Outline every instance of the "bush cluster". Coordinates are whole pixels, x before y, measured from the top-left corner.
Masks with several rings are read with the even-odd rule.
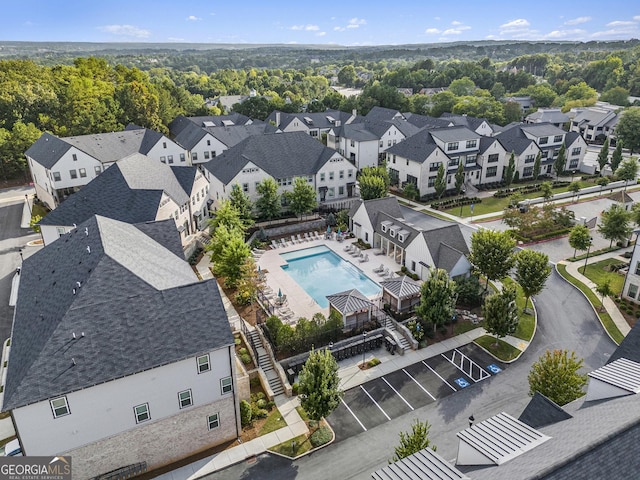
[[[332,440],[333,436],[329,428],[325,426],[322,426],[312,433],[310,437],[310,442],[314,448],[325,444]]]
[[[188,260],[189,265],[196,265],[198,261],[198,259],[203,250],[202,248],[198,247],[191,255]]]
[[[461,198],[449,199],[445,200],[431,203],[431,208],[438,210],[444,210],[456,207],[463,205],[467,205],[481,203],[482,199],[481,198],[459,197]]]

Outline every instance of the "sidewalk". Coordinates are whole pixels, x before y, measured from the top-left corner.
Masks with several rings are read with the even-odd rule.
[[[628,324],[611,297],[604,298],[603,305],[617,327],[625,337],[631,328]],[[596,291],[596,284],[580,273],[579,268],[585,265],[583,261],[574,262],[566,261],[561,261],[565,265],[568,273],[586,285],[600,298]],[[633,247],[627,247],[627,248],[594,256],[588,258],[587,264],[596,263],[603,260],[611,258],[619,257],[620,261],[625,261],[621,254],[628,251],[632,251]]]

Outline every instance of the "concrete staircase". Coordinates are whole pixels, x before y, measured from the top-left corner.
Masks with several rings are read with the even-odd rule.
[[[261,338],[256,329],[249,330],[249,340],[255,346],[258,357],[258,367],[261,368],[267,379],[274,396],[280,395],[284,393],[284,388],[280,379],[274,368],[272,359],[267,352],[262,343]]]
[[[402,350],[405,351],[411,350],[411,346],[407,339],[397,329],[394,322],[392,320],[388,315],[384,315],[382,319],[382,326],[388,330],[396,332],[396,336],[399,340],[399,345]]]

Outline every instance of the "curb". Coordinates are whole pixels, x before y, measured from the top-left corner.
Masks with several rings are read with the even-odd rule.
[[[317,447],[315,447],[306,452],[295,457],[293,457],[275,452],[267,448],[264,453],[267,453],[279,456],[279,457],[291,460],[296,460],[311,454],[318,450],[319,450],[328,446],[335,442],[335,432],[326,419],[324,419],[325,424],[332,434],[332,439],[326,443]]]

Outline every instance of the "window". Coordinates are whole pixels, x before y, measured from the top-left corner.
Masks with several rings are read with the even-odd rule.
[[[173,155],[168,155],[167,158],[168,164],[172,164],[174,163],[173,159]]]
[[[344,195],[344,186],[339,186],[338,189],[338,193],[340,196]]]
[[[209,138],[207,141],[207,146],[210,146],[211,144]]]
[[[379,145],[380,149],[381,148],[385,145],[384,144],[383,140],[380,140]]]
[[[94,168],[95,174],[96,176],[100,174],[102,171],[101,167],[99,166],[95,166]]]
[[[637,296],[638,290],[638,286],[630,283],[627,293],[628,296],[635,299]]]
[[[57,234],[60,236],[65,234],[65,228],[63,227],[56,227]]]
[[[355,146],[355,142],[352,138],[350,141],[350,146],[353,147]]]
[[[544,145],[542,144],[547,144],[548,142],[548,137],[541,137],[539,140],[539,144]]]
[[[486,177],[488,178],[497,176],[497,166],[491,166],[493,167],[488,167],[487,170]]]
[[[330,172],[329,173],[329,180],[333,180],[334,178],[334,172],[332,171]]]
[[[569,164],[569,169],[575,169],[578,167],[579,159],[572,159]]]
[[[80,167],[79,172],[81,178],[85,178],[87,176],[86,171],[86,169],[85,168],[81,168]]]
[[[447,151],[451,151],[458,150],[459,146],[459,143],[457,142],[451,142],[447,144]]]
[[[533,167],[525,167],[523,170],[523,177],[532,177],[533,175]]]
[[[211,370],[209,356],[208,354],[197,357],[197,361],[198,373],[202,373]]]
[[[348,175],[347,173],[348,178],[352,178],[353,176],[353,170],[351,169],[349,170],[348,171]]]
[[[210,159],[210,153],[209,151],[205,151],[204,154],[204,159],[206,160]]]
[[[434,187],[435,183],[435,181],[436,177],[434,176],[428,178],[428,187]]]
[[[525,156],[524,162],[525,164],[534,163],[535,161],[535,156],[532,154]]]
[[[320,181],[323,182],[325,181],[325,173],[320,173]]]
[[[344,178],[344,172],[345,171],[341,170],[339,172],[339,178],[342,179]]]
[[[163,142],[163,148],[167,149],[165,148],[167,148],[167,143],[165,142]]]
[[[220,424],[219,419],[219,415],[220,414],[217,413],[210,415],[208,417],[208,426],[209,430],[211,430],[215,428],[218,428]]]
[[[50,403],[54,418],[56,418],[70,414],[70,412],[67,401],[66,396],[64,396],[51,400]]]
[[[181,409],[193,405],[192,398],[192,394],[191,389],[189,389],[178,393],[179,401],[179,405]]]
[[[72,157],[73,161],[77,161],[77,156],[74,152],[74,154],[72,154]]]
[[[635,271],[635,275],[640,275],[640,262],[637,262]]]
[[[76,179],[77,177],[77,171],[75,169],[71,169],[73,170],[70,170],[70,175],[71,179]]]
[[[388,140],[387,145],[389,148],[392,144],[391,140]]]
[[[396,155],[393,155],[392,158],[392,163],[395,164],[396,162]]]
[[[160,156],[160,160],[162,163],[166,163],[166,157],[164,156]]]
[[[149,408],[148,403],[145,403],[134,407],[134,412],[136,420],[136,423],[140,423],[146,421],[150,419]]]
[[[441,163],[442,162],[432,162],[434,163],[430,163],[429,167],[429,171],[438,171],[439,167]]]
[[[56,181],[60,181],[61,179],[61,177],[60,172],[53,172],[53,180]]]
[[[212,158],[216,157],[216,153],[215,151],[211,151],[211,158]]]
[[[243,192],[247,193],[249,190],[249,184],[247,183],[243,183]]]
[[[193,161],[196,161],[198,159],[197,152],[192,152],[191,156]]]
[[[414,273],[416,269],[416,263],[417,262],[413,261],[411,263],[411,269]]]
[[[499,155],[497,154],[490,154],[488,157],[488,163],[494,163],[498,162],[499,158]]]
[[[330,187],[328,190],[328,196],[330,197],[334,197],[335,195],[335,189],[334,187]]]
[[[221,378],[220,384],[221,382],[221,392],[222,394],[226,394],[232,392],[232,378],[230,377],[226,377],[222,379]]]
[[[180,155],[180,162],[185,162],[185,155],[186,154],[182,153]]]
[[[455,158],[448,161],[448,167],[457,167],[459,163],[459,158]]]
[[[476,163],[477,155],[473,154],[474,155],[467,155],[465,163],[465,165],[473,165]]]
[[[572,149],[571,154],[572,155],[580,155],[581,151],[581,147],[576,147]]]
[[[554,137],[554,143],[557,143],[562,142],[563,138],[563,135],[557,135],[555,136]]]
[[[466,148],[469,149],[476,148],[477,144],[477,140],[473,139],[475,140],[468,140],[466,143]]]

